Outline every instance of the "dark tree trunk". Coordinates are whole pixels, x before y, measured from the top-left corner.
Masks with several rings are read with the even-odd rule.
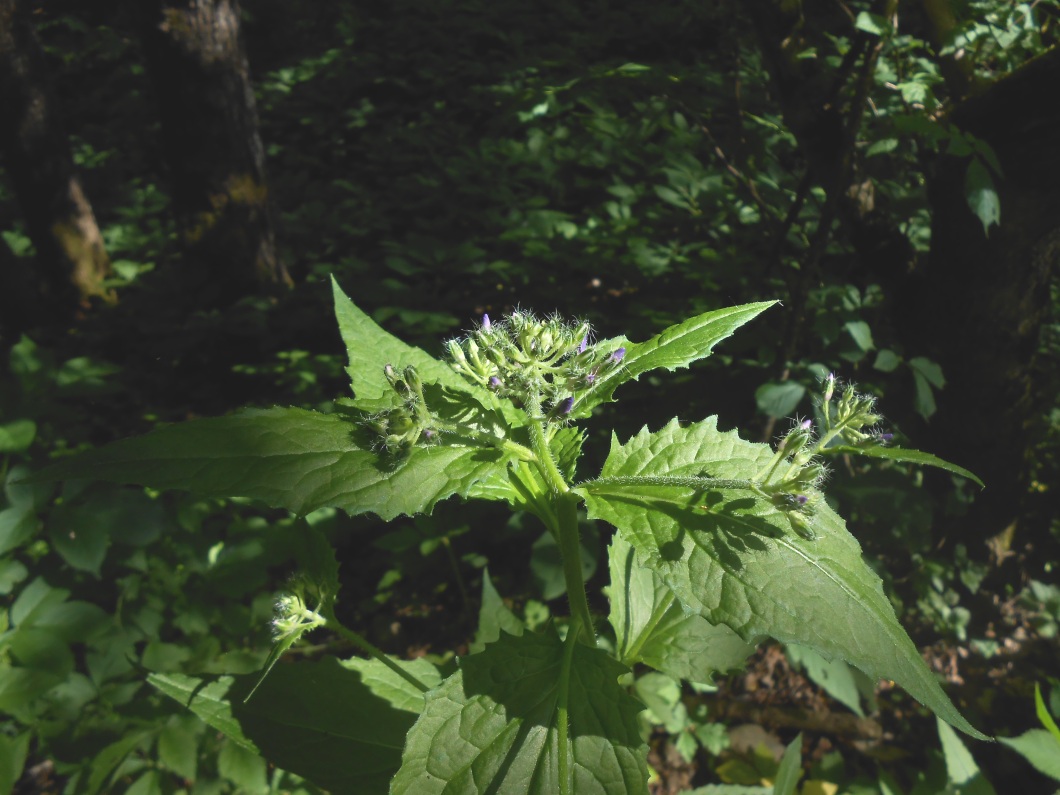
[[[290,279],[277,254],[266,183],[264,150],[259,134],[256,107],[240,31],[240,8],[238,0],[136,0],[145,55],[158,95],[164,147],[171,173],[173,202],[185,254],[186,284],[199,305],[223,305],[252,292],[273,292],[290,285]]]
[[[76,175],[68,141],[46,82],[44,55],[22,4],[16,0],[0,0],[0,145],[5,156],[5,164],[26,221],[28,233],[36,248],[41,275],[39,287],[49,308],[67,314],[93,297],[111,298],[101,283],[111,269],[94,214]],[[23,300],[31,301],[35,296],[23,295]]]
[[[968,159],[940,158],[928,185],[933,209],[932,246],[929,265],[906,286],[906,336],[942,365],[948,384],[938,397],[938,410],[929,427],[926,448],[978,473],[988,486],[976,503],[973,526],[982,536],[999,532],[1018,516],[1028,483],[1027,455],[1034,443],[1045,397],[1035,373],[1040,333],[1049,305],[1049,285],[1060,269],[1060,104],[1049,100],[1060,83],[1060,50],[1052,50],[956,108],[949,120],[992,145],[1004,173],[996,179],[1001,205],[1001,225],[986,233],[966,204],[964,186]]]

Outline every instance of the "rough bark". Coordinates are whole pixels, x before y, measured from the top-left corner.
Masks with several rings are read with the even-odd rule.
[[[987,235],[966,204],[964,186],[968,159],[940,158],[929,180],[929,196],[933,206],[932,249],[928,265],[907,284],[907,336],[943,365],[948,387],[938,397],[938,412],[928,429],[930,449],[978,473],[988,486],[976,503],[973,525],[983,536],[997,533],[1018,516],[1028,483],[1027,455],[1036,441],[1036,425],[1046,401],[1036,377],[1036,358],[1042,324],[1049,308],[1049,285],[1060,271],[1060,107],[1049,100],[1060,83],[1060,50],[1052,50],[958,107],[949,118],[955,125],[992,145],[1004,173],[996,182],[1001,202],[1002,223]]]
[[[252,292],[273,292],[290,284],[289,275],[277,255],[257,113],[242,39],[239,0],[137,0],[141,40],[156,90],[162,125],[163,145],[171,174],[173,204],[184,249],[186,283],[199,305],[223,305]]]
[[[22,3],[17,0],[0,0],[0,121],[0,147],[37,256],[41,274],[40,287],[47,306],[67,313],[93,297],[112,298],[102,284],[111,267],[94,214],[76,173],[68,141],[48,86],[44,56]]]

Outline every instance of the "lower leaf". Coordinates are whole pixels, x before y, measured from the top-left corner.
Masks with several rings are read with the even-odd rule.
[[[544,634],[502,635],[482,652],[462,659],[460,670],[427,695],[427,706],[408,736],[401,768],[391,787],[393,795],[504,793],[510,795],[553,795],[560,793],[619,795],[647,793],[646,747],[639,736],[636,717],[642,708],[617,682],[627,669],[603,651],[575,643],[568,649],[552,628]],[[561,725],[564,706],[568,716],[566,728]]]

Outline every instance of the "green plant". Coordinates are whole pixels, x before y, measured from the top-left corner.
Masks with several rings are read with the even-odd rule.
[[[194,491],[209,496],[248,496],[302,515],[325,507],[387,519],[426,512],[448,497],[504,501],[539,518],[557,542],[571,615],[530,633],[500,610],[483,613],[478,641],[485,645],[451,672],[424,660],[394,661],[337,619],[338,562],[321,532],[302,521],[301,572],[277,604],[275,647],[262,676],[204,679],[160,672],[148,677],[153,686],[184,703],[234,743],[333,791],[348,792],[646,792],[647,770],[637,717],[642,708],[619,679],[638,662],[692,683],[709,681],[712,672],[738,666],[754,643],[767,636],[849,662],[873,679],[893,679],[952,726],[983,739],[949,701],[895,617],[878,578],[861,558],[860,548],[820,491],[829,457],[859,455],[933,465],[974,480],[974,474],[927,454],[890,446],[871,399],[826,377],[813,421],[797,422],[774,449],[719,430],[716,417],[685,425],[674,419],[655,433],[644,428],[623,445],[615,436],[600,475],[578,480],[576,469],[585,434],[576,424],[612,398],[618,386],[652,370],[685,368],[772,304],[765,302],[707,312],[637,344],[623,337],[593,341],[589,325],[517,311],[497,323],[484,316],[480,326],[449,345],[443,362],[381,330],[334,285],[335,310],[347,349],[353,398],[337,400],[333,414],[279,407],[175,425],[56,463],[34,480],[90,478]],[[609,550],[613,654],[599,645],[580,560],[579,513],[617,528]],[[372,656],[274,665],[304,633],[325,626]]]

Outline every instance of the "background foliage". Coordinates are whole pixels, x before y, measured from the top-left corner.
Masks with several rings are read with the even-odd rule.
[[[311,9],[263,0],[245,1],[244,28],[259,105],[281,251],[297,287],[277,300],[250,296],[224,311],[179,312],[172,299],[180,267],[149,85],[126,11],[44,2],[35,17],[84,181],[113,263],[118,303],[60,328],[44,317],[23,335],[0,338],[6,355],[0,379],[0,458],[6,486],[0,512],[0,587],[7,613],[0,641],[0,792],[315,792],[144,684],[145,675],[249,674],[265,661],[274,592],[292,572],[300,538],[289,515],[249,503],[80,483],[54,489],[13,484],[25,467],[175,420],[276,403],[313,408],[344,393],[342,344],[330,319],[330,273],[381,325],[435,353],[474,316],[518,306],[588,318],[602,335],[642,339],[689,315],[732,304],[779,298],[785,305],[774,325],[753,323],[701,368],[630,386],[620,414],[606,416],[622,440],[675,416],[689,423],[712,414],[763,442],[786,430],[783,418],[812,412],[808,391],[830,370],[880,396],[891,430],[925,450],[954,400],[976,417],[977,394],[946,391],[952,365],[921,335],[895,268],[929,269],[934,219],[947,200],[996,241],[1008,222],[1003,168],[991,146],[953,122],[953,108],[1057,45],[1058,3],[952,2],[953,25],[939,41],[929,2],[895,10],[886,4],[778,5],[777,17],[794,16],[787,72],[777,66],[761,3],[544,3],[320,4]],[[915,638],[975,726],[1005,737],[1040,728],[1033,694],[1040,683],[1045,713],[1060,714],[1057,648],[1060,525],[1051,506],[1058,476],[1058,306],[1054,279],[1047,317],[1036,331],[1028,446],[1015,451],[1029,474],[1002,493],[1017,494],[1000,524],[966,482],[885,462],[837,467],[828,488]],[[656,673],[638,680],[660,793],[721,781],[757,786],[774,776],[779,751],[803,730],[806,792],[941,792],[978,778],[1044,792],[1049,780],[1005,745],[959,748],[904,696],[795,648],[760,650],[746,673],[718,679],[718,693],[683,692]],[[531,628],[546,624],[560,579],[555,554],[530,516],[503,519],[487,507],[443,503],[429,516],[387,524],[321,510],[307,517],[343,552],[343,618],[388,651],[444,664],[468,650],[493,583]],[[25,269],[34,254],[10,190],[0,178],[0,233]],[[889,270],[872,259],[842,197],[852,198],[873,228],[887,230]],[[602,567],[607,542],[586,529],[586,575]],[[993,439],[988,405],[964,434]],[[590,463],[601,463],[609,440],[589,436]],[[937,181],[951,160],[960,173],[956,184]],[[299,645],[291,653],[311,659],[321,648]],[[838,175],[826,154],[845,152]]]

